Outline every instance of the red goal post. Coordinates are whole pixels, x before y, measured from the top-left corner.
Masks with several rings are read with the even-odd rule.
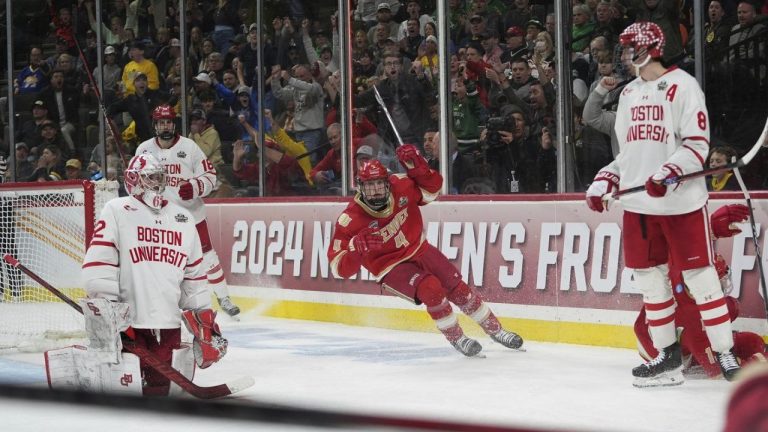
[[[44,279],[54,284],[74,299],[83,297],[84,293],[80,279],[80,270],[87,245],[92,235],[95,220],[106,202],[118,195],[119,184],[115,181],[70,180],[58,182],[0,184],[0,255],[9,253]],[[70,344],[85,337],[82,317],[34,281],[5,263],[0,263],[0,350],[40,351]]]

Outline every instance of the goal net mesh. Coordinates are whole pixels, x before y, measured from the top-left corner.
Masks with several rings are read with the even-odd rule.
[[[43,183],[36,185],[22,183],[2,185],[0,189],[0,255],[11,254],[38,276],[76,301],[85,295],[80,277],[81,268],[86,248],[87,236],[106,201],[118,195],[118,183],[114,181],[91,182],[65,182],[61,184]],[[85,339],[83,318],[80,314],[19,270],[1,262],[0,271],[0,350],[40,351],[68,345]]]

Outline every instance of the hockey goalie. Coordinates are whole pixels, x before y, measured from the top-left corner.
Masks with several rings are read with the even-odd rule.
[[[164,168],[153,156],[145,154],[133,157],[125,173],[125,183],[129,196],[111,200],[106,204],[94,229],[94,233],[82,266],[82,277],[88,298],[80,300],[89,342],[88,347],[76,346],[45,352],[46,370],[50,388],[75,388],[88,391],[152,395],[177,395],[182,390],[133,354],[123,350],[124,343],[148,349],[159,359],[175,368],[191,380],[196,366],[206,368],[221,359],[226,353],[227,343],[215,321],[216,313],[211,308],[211,299],[206,283],[201,244],[193,219],[187,210],[162,198],[167,181]],[[181,321],[195,338],[191,344],[181,343]]]

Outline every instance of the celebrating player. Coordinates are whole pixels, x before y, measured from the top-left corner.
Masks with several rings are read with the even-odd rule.
[[[593,210],[601,212],[605,209],[605,199],[616,189],[645,183],[645,193],[629,194],[621,197],[624,213],[623,218],[624,256],[627,267],[633,269],[634,279],[642,292],[653,345],[659,353],[654,359],[633,369],[634,384],[639,387],[683,384],[681,350],[675,331],[675,302],[668,276],[668,258],[676,263],[699,308],[708,338],[724,377],[731,381],[740,368],[732,352],[733,340],[727,306],[713,262],[706,207],[708,196],[704,176],[668,186],[663,181],[703,169],[709,146],[709,121],[703,93],[694,78],[678,68],[667,69],[661,63],[665,37],[659,26],[651,22],[639,22],[628,26],[620,36],[620,43],[631,52],[637,77],[623,89],[617,110],[615,130],[620,143],[620,151],[615,160],[598,172],[586,195],[587,204]]]
[[[166,181],[165,168],[152,155],[142,154],[132,158],[125,173],[125,185],[129,196],[111,200],[106,204],[96,225],[91,243],[84,259],[82,275],[88,296],[82,303],[90,342],[89,350],[105,364],[113,364],[111,373],[100,375],[105,384],[100,390],[113,390],[123,385],[143,383],[143,395],[167,395],[170,388],[169,380],[142,362],[139,375],[137,358],[133,354],[121,352],[121,330],[132,338],[126,342],[146,347],[159,358],[191,377],[193,370],[189,348],[181,345],[181,317],[195,337],[194,353],[198,366],[204,368],[217,361],[226,353],[227,341],[223,339],[215,320],[216,313],[211,310],[210,295],[206,285],[201,243],[193,218],[188,210],[163,198]],[[86,377],[80,372],[81,381],[92,381],[91,377]]]
[[[333,275],[348,278],[359,272],[361,265],[377,278],[384,289],[418,305],[423,303],[438,328],[458,351],[467,356],[477,355],[483,349],[479,342],[465,336],[449,302],[453,303],[479,324],[493,340],[507,347],[515,349],[522,347],[523,339],[515,333],[504,330],[496,317],[482,300],[477,292],[464,283],[456,269],[439,250],[425,241],[420,206],[428,204],[437,197],[443,180],[439,173],[429,168],[428,163],[410,143],[397,148],[397,156],[403,166],[407,168],[407,175],[390,175],[381,163],[374,159],[364,164],[357,174],[358,193],[338,219],[328,253]]]
[[[714,356],[702,322],[702,317],[680,273],[676,268],[674,261],[670,261],[670,277],[677,306],[674,316],[682,351],[684,367],[687,369],[697,365],[703,369],[707,376],[713,378],[721,375],[721,370]],[[740,232],[739,228],[731,224],[743,221],[748,217],[749,211],[746,206],[738,204],[724,206],[715,211],[710,218],[713,237],[718,238],[730,237]],[[765,359],[765,345],[760,335],[752,332],[734,332],[734,346],[732,351],[739,361],[741,366],[750,361]],[[648,322],[646,318],[646,311],[643,307],[635,322],[634,329],[641,355],[648,361],[658,356],[658,351],[653,345],[648,329]],[[717,254],[715,260],[715,266],[724,292],[731,321],[735,320],[738,316],[739,305],[738,300],[728,295],[732,288],[728,266],[722,256]]]
[[[151,154],[165,166],[168,177],[168,186],[164,195],[165,198],[180,205],[190,211],[194,218],[202,244],[204,256],[204,265],[209,283],[213,288],[221,308],[231,317],[240,313],[240,309],[231,302],[227,286],[218,256],[212,245],[205,216],[205,207],[202,198],[213,192],[216,186],[216,169],[195,142],[176,133],[174,121],[176,117],[174,109],[168,105],[159,105],[152,113],[156,137],[142,143],[136,150],[136,154]]]

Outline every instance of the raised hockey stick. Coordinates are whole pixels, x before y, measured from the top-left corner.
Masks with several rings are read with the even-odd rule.
[[[396,126],[395,125],[393,120],[377,88],[374,84],[373,88],[375,97],[378,103],[384,112],[393,131],[397,139],[399,147],[404,144],[402,139]]]
[[[768,132],[768,118],[761,134],[751,149],[739,160],[717,168],[711,168],[665,179],[662,183],[667,186],[681,182],[688,179],[695,178],[732,170],[743,167],[750,163],[761,147],[768,146],[768,142],[766,140]],[[646,190],[644,185],[639,186],[633,187],[615,192],[612,196],[613,199],[626,195]]]
[[[231,395],[255,385],[254,377],[249,376],[237,378],[231,382],[209,387],[203,387],[195,384],[180,372],[158,358],[152,352],[145,348],[132,343],[126,334],[122,333],[124,349],[140,358],[140,360],[193,396],[202,399],[213,399]],[[67,304],[82,314],[82,308],[77,303],[22,264],[13,256],[5,253],[3,260],[10,265],[20,270]]]
[[[768,319],[768,295],[766,292],[766,282],[763,265],[762,255],[758,240],[758,232],[756,228],[756,224],[751,202],[751,197],[741,175],[739,168],[737,166],[733,171],[742,192],[743,192],[749,212],[750,217],[749,220],[751,228],[753,241],[755,248],[758,267],[760,280],[759,281],[759,287],[762,294],[763,301],[766,312],[766,319]]]

